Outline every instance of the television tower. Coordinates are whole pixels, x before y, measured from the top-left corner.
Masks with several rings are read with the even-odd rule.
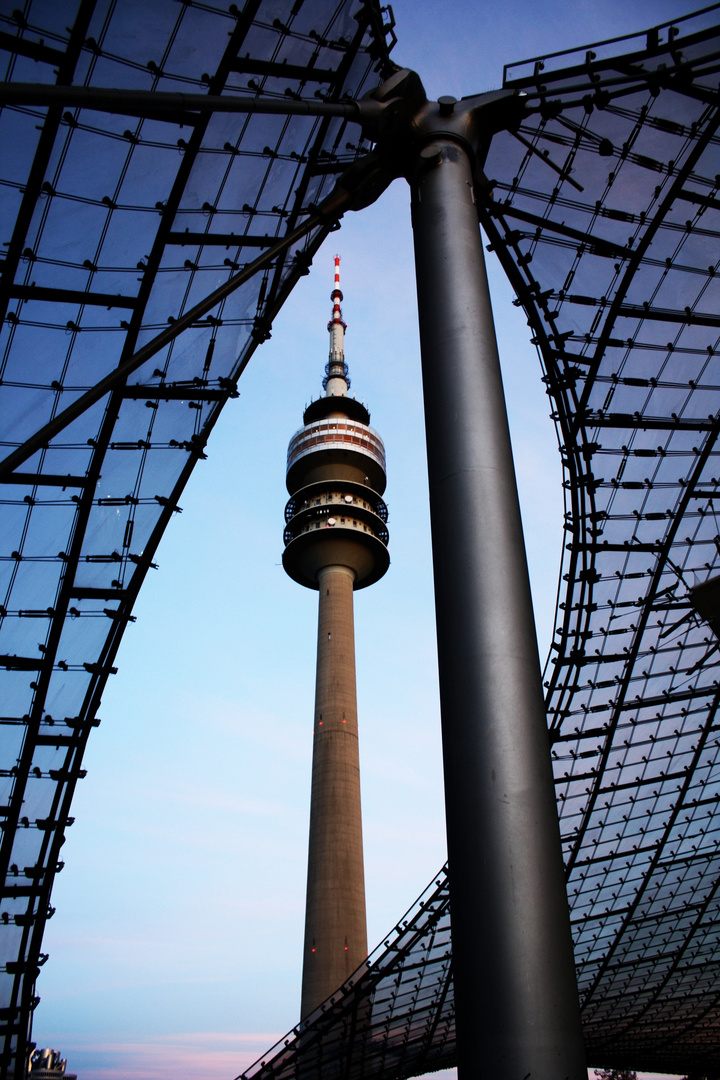
[[[344,324],[340,305],[343,297],[339,287],[339,256],[335,257],[332,319],[328,323],[330,349],[323,382],[324,396],[312,402],[304,412],[303,426],[291,439],[288,450],[286,483],[290,498],[286,506],[283,565],[295,582],[319,591],[319,608],[309,849],[301,1008],[303,1019],[338,988],[367,957],[367,942],[359,767],[353,611],[353,592],[382,578],[389,565],[386,505],[381,498],[386,485],[384,442],[369,425],[370,415],[365,405],[348,395],[350,381],[344,355]]]

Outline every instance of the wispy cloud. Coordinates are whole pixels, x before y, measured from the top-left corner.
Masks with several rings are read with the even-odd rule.
[[[85,1037],[69,1038],[60,1049],[67,1059],[69,1069],[78,1073],[82,1080],[192,1080],[230,1080],[249,1067],[266,1049],[277,1041],[278,1033],[229,1034],[225,1033],[178,1033],[136,1041],[94,1041]]]

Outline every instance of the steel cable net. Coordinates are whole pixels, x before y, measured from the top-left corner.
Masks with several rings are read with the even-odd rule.
[[[482,168],[480,220],[525,309],[543,369],[565,470],[565,539],[555,637],[545,672],[548,714],[588,1063],[706,1074],[720,1071],[718,848],[720,793],[717,768],[720,653],[720,450],[715,446],[720,425],[720,111],[720,31],[716,8],[639,37],[506,69],[505,86],[525,93],[527,109],[518,129],[495,135]],[[244,1075],[248,1079],[297,1076],[410,1076],[455,1063],[448,884],[443,873],[351,981]]]
[[[3,824],[0,858],[0,1075],[23,1075],[42,939],[70,809],[87,737],[134,601],[187,479],[226,400],[237,395],[236,381],[257,345],[268,337],[272,319],[331,225],[320,223],[144,363],[2,479],[0,527],[0,678],[0,813]],[[6,456],[210,293],[304,221],[359,151],[359,135],[339,119],[141,110],[117,116],[92,109],[14,105],[0,111],[0,142],[9,149],[0,164],[0,218],[3,222],[0,364],[1,457]],[[5,81],[289,99],[335,100],[359,96],[388,70],[387,41],[379,6],[354,0],[320,0],[303,6],[260,0],[237,6],[176,4],[173,0],[80,0],[74,5],[27,0],[21,7],[0,11],[0,53]]]

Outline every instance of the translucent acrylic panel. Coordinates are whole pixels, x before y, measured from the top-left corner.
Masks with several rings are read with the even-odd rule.
[[[10,773],[20,756],[24,739],[25,727],[19,715],[15,723],[6,722],[11,715],[4,711],[3,716],[4,721],[0,726],[0,746],[5,770]],[[14,780],[14,773],[8,778]],[[5,799],[2,806],[7,804]]]
[[[33,821],[47,818],[50,814],[56,790],[56,783],[47,779],[39,779],[31,774],[25,784],[23,802],[23,814]]]
[[[132,59],[144,67],[150,59],[158,63],[162,60],[168,42],[181,12],[174,5],[154,3],[148,4],[138,0],[128,0],[128,2],[115,6],[105,34],[100,35],[106,16],[103,8],[90,26],[97,40],[102,40],[103,52]],[[142,26],[142,34],[138,34],[138,26]]]
[[[20,503],[10,504],[4,500],[0,514],[0,556],[5,557],[11,555],[12,551],[20,547],[22,535],[29,511],[27,503],[23,502],[21,497]],[[4,485],[1,490],[3,495],[17,496],[18,492],[14,489],[16,485]]]
[[[150,296],[143,312],[143,334],[142,343],[152,337],[169,325],[170,320],[175,320],[182,312],[181,307],[189,275],[187,270],[175,269],[166,272],[162,272],[155,278]]]
[[[213,12],[206,12],[190,6],[183,9],[183,16],[179,21],[178,29],[172,40],[164,66],[166,73],[176,70],[186,77],[199,80],[204,72],[213,73],[228,43],[226,33],[233,28],[233,21],[228,18],[226,24]]]
[[[133,151],[132,145],[126,140],[108,137],[104,132],[76,127],[69,142],[70,151],[54,178],[54,187],[64,195],[72,195],[99,202],[104,198],[114,198],[128,157]],[[99,114],[84,113],[82,117],[90,117],[104,127],[104,121]],[[90,160],[94,166],[89,170],[85,164]]]
[[[133,441],[129,449],[120,448],[114,449],[117,445],[114,441],[103,458],[102,474],[96,491],[99,498],[132,496],[140,469],[144,460],[144,451],[137,446],[137,441]]]
[[[696,121],[701,113],[700,103],[694,103],[685,98],[674,96],[669,100],[669,95],[663,95],[663,102],[648,100],[649,109],[646,122],[640,125],[632,147],[633,154],[649,158],[661,164],[664,172],[669,161],[677,162],[688,150],[691,144],[682,129],[674,126]],[[664,130],[659,125],[668,114],[668,110],[672,118],[673,130]]]
[[[83,556],[99,556],[108,557],[122,552],[128,514],[127,508],[99,506],[93,506],[89,516],[83,543]],[[85,579],[83,574],[81,580]]]
[[[33,865],[37,862],[44,837],[44,833],[31,825],[29,815],[23,813],[20,822],[20,826],[15,833],[11,853],[11,864],[21,867]],[[16,910],[21,912],[25,907],[27,903],[26,898],[17,898],[21,901]]]
[[[45,647],[50,623],[49,618],[43,621],[19,616],[15,614],[10,614],[4,617],[0,633],[0,652],[6,655],[23,657],[40,662],[43,656],[40,646]],[[26,674],[26,679],[19,678],[15,680],[16,685],[21,687],[25,705],[18,714],[17,697],[12,712],[6,715],[23,715],[30,707],[31,683],[37,679],[37,671],[16,674]],[[9,708],[9,704],[3,704],[0,708]],[[2,677],[4,685],[6,675],[3,671]]]
[[[134,209],[132,210],[116,210],[108,221],[101,248],[98,248],[96,257],[99,262],[129,267],[135,266],[147,256],[151,250],[155,233],[160,222],[158,211]]]
[[[94,662],[109,632],[111,620],[103,614],[103,603],[95,600],[94,605],[97,610],[97,617],[89,615],[67,619],[64,625],[57,653],[58,659],[70,665],[81,665]]]
[[[84,671],[80,672],[64,672],[60,671],[53,673],[45,704],[46,711],[56,717],[73,717],[79,715],[82,706],[85,699],[91,676]]]
[[[123,545],[131,554],[142,555],[159,517],[158,505],[154,500],[152,505],[135,507],[131,518],[129,514],[123,538]],[[135,569],[134,563],[126,564],[118,571],[119,578],[126,586]]]
[[[82,266],[62,266],[41,257],[33,262],[32,273],[32,285],[45,288],[65,289],[82,292],[88,289],[90,279],[88,269]],[[63,311],[57,311],[46,304],[45,308],[46,316],[53,320],[62,318]],[[75,301],[72,308],[72,319],[77,319],[79,302]],[[23,318],[33,318],[35,311],[23,312]]]
[[[10,184],[24,186],[35,156],[39,135],[36,117],[5,107],[0,114],[0,144],[13,147],[13,154],[4,154],[1,166],[3,180]],[[10,210],[10,206],[3,207],[3,221],[9,223],[14,221],[14,215],[5,217],[5,209]],[[18,204],[22,195],[22,191],[16,190],[12,200]]]
[[[125,339],[125,332],[119,325],[115,328],[107,327],[108,313],[101,309],[92,312],[86,309],[83,321],[83,332],[75,336],[67,364],[67,368],[64,378],[66,386],[70,388],[87,388],[92,386],[109,371],[115,368],[120,361]]]
[[[81,477],[85,475],[90,461],[91,449],[87,444],[87,438],[79,445],[51,444],[49,448],[29,458],[22,467],[24,471],[33,472],[36,468],[46,473],[57,475],[68,475]],[[40,459],[42,456],[42,468]]]
[[[62,566],[61,561],[30,561],[24,560],[18,563],[16,574],[8,600],[8,605],[15,610],[44,610],[54,603]],[[38,640],[44,640],[43,636]]]
[[[186,283],[186,288],[182,299],[183,309],[187,311],[202,301],[216,289],[226,282],[230,276],[229,269],[223,265],[204,268],[199,268],[191,272]],[[237,310],[240,305],[236,299],[235,304]],[[241,309],[245,314],[244,305]]]
[[[112,438],[112,443],[136,443],[140,439],[147,441],[151,431],[154,409],[143,400],[128,399],[123,400],[117,419],[113,427]]]
[[[143,270],[135,264],[127,265],[115,264],[113,254],[109,248],[103,250],[101,258],[90,267],[85,267],[89,274],[89,291],[97,293],[119,294],[124,297],[136,298],[143,280]],[[105,307],[104,325],[112,324],[111,316],[107,312],[122,314],[126,321],[130,317],[126,312],[131,309],[123,309],[118,305],[114,306],[108,303]],[[115,321],[115,326],[120,329],[119,316]],[[99,318],[97,325],[101,325]]]
[[[158,506],[155,495],[162,497],[163,492],[168,492],[172,489],[182,467],[185,463],[184,456],[178,454],[172,450],[154,450],[149,453],[146,460],[141,481],[139,477],[138,493],[142,498],[151,499]],[[151,505],[143,509],[142,513],[146,529],[155,508]],[[179,403],[170,403],[176,405]]]
[[[0,924],[0,959],[3,963],[16,957],[20,946],[22,935],[22,927],[12,924],[6,925],[3,920]],[[5,1006],[9,1003],[12,990],[12,984],[10,978],[3,972],[0,987],[3,996],[1,1000]],[[0,917],[3,912],[9,915],[11,907],[9,903],[4,901],[0,910]]]
[[[69,536],[76,517],[77,507],[73,502],[62,505],[48,505],[37,501],[33,508],[29,509],[23,547],[23,555],[34,557],[42,556],[54,558],[58,555],[58,540],[63,541],[65,537]]]
[[[119,194],[119,200],[122,204],[155,210],[156,203],[167,200],[183,157],[179,150],[159,146],[143,145],[142,140],[146,137],[152,137],[145,122],[141,130],[140,145],[136,146],[127,164]]]
[[[30,0],[26,17],[30,25],[40,33],[52,34],[62,40],[67,38],[67,26],[72,25],[77,9],[77,3],[69,3],[63,6],[63,10],[58,10],[58,5],[51,0]],[[61,47],[59,42],[56,47]]]
[[[173,440],[178,443],[187,443],[195,433],[197,418],[202,415],[202,406],[196,409],[192,401],[174,401],[160,402],[153,416],[153,425],[149,436],[157,443],[166,444]],[[172,474],[179,464],[173,456],[169,458],[163,458],[163,463]]]
[[[95,588],[114,589],[112,582],[117,579],[121,558],[113,559],[113,551],[107,552],[97,552],[95,559],[92,554],[84,555],[77,569],[75,577],[75,584],[77,588]],[[102,555],[103,561],[99,561]]]
[[[59,472],[67,471],[60,468],[60,459],[61,447],[65,446],[70,450],[83,450],[89,444],[87,440],[94,439],[98,431],[107,407],[107,397],[88,408],[72,421],[65,426],[58,438],[59,446],[56,451],[53,446],[53,453],[59,455],[55,459]],[[76,396],[74,392],[66,389],[62,396],[62,403],[65,407]]]
[[[704,270],[713,270],[713,274],[707,273],[702,275],[686,273],[679,269],[667,275],[660,288],[654,302],[660,307],[678,311],[690,307],[694,311],[712,314],[716,312],[720,298],[720,282],[714,278],[715,254],[711,238],[707,238],[707,246],[704,250],[698,245],[692,253],[696,262]],[[714,342],[718,339],[716,329],[710,326],[703,327],[706,343]]]
[[[262,25],[266,20],[256,19],[250,26],[243,41],[242,51],[244,55],[271,57],[278,42],[278,35],[277,30],[267,25]],[[272,17],[268,21],[272,24]]]
[[[32,699],[32,690],[30,683],[33,677],[31,673],[16,671],[5,671],[3,675],[3,701],[2,705],[3,715],[10,717],[22,717],[30,710]]]
[[[28,325],[32,322],[39,324],[48,321],[48,316],[57,323],[61,321],[61,310],[69,318],[76,314],[77,306],[71,309],[66,305],[51,305],[25,302],[22,307],[22,322],[14,328],[11,348],[4,363],[2,376],[4,382],[40,385],[49,388],[51,381],[62,379],[65,356],[71,344],[63,323],[62,329],[39,325]]]
[[[123,539],[128,509],[116,507],[93,507],[87,520],[82,548],[83,556],[100,556],[107,557],[118,554],[122,551]]]
[[[60,769],[65,765],[69,750],[67,746],[57,745],[39,745],[34,748],[32,760],[32,769],[38,769],[43,773],[47,773],[52,769]],[[52,734],[61,724],[49,723],[44,726],[48,733]],[[62,733],[67,735],[68,729],[62,724]]]

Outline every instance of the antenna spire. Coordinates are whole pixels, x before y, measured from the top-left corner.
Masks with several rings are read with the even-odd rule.
[[[333,303],[332,316],[328,324],[330,339],[329,359],[325,369],[326,375],[323,381],[323,386],[327,396],[346,396],[350,386],[350,381],[344,355],[344,334],[347,326],[342,317],[341,303],[344,298],[339,286],[340,276],[340,256],[336,255],[334,259],[334,288],[331,294],[331,299]]]

